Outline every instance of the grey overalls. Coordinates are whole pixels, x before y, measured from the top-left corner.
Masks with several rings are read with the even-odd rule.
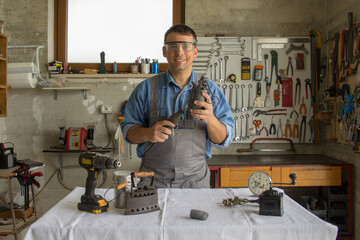
[[[174,129],[174,134],[169,137],[164,143],[154,143],[148,142],[146,145],[144,155],[140,169],[140,171],[153,171],[155,174],[154,186],[158,188],[210,188],[210,173],[206,161],[206,137],[205,128],[200,120],[181,120],[178,129]],[[160,120],[158,113],[158,97],[159,75],[152,77],[151,100],[150,99],[151,108],[150,127]]]

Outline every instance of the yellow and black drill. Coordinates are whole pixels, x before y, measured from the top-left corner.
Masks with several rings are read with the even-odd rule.
[[[97,214],[108,211],[109,205],[107,201],[101,196],[95,194],[95,191],[98,175],[103,169],[112,169],[119,168],[121,165],[120,161],[116,160],[104,155],[97,153],[91,152],[81,153],[78,160],[81,167],[85,168],[88,172],[88,176],[86,180],[85,194],[81,196],[81,202],[77,205],[79,210]]]

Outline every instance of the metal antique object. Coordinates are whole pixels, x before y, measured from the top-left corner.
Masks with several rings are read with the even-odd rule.
[[[154,176],[154,172],[131,172],[131,191],[127,192],[126,201],[126,208],[125,215],[133,215],[146,213],[156,211],[160,209],[158,202],[158,194],[157,189],[153,187]],[[138,185],[135,189],[134,177],[138,177],[143,178],[148,177],[152,177],[150,185],[146,185],[142,187]]]

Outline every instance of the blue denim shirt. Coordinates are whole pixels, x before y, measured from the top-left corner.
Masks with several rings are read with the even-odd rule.
[[[192,88],[191,82],[196,83],[197,75],[193,70],[190,80],[186,86],[181,89],[168,71],[160,74],[159,85],[158,105],[159,117],[165,119],[170,117],[174,113],[181,109],[188,103]],[[137,125],[145,127],[149,127],[150,119],[150,105],[151,83],[151,78],[148,78],[137,85],[127,102],[125,110],[125,118],[121,123],[121,127],[125,141],[129,143],[126,138],[128,131],[132,126]],[[219,148],[226,148],[231,144],[233,137],[234,119],[229,105],[222,90],[211,79],[208,82],[211,92],[215,95],[219,97],[221,103],[217,106],[213,106],[214,115],[218,118],[217,119],[225,125],[227,130],[227,136],[225,141],[221,145],[211,142],[206,131],[207,140],[206,149],[206,159],[211,158],[211,144]],[[143,158],[146,143],[140,143],[137,148],[137,155],[139,158]],[[212,103],[216,104],[220,101],[210,93],[207,93],[210,95]],[[185,119],[188,108],[182,118]]]

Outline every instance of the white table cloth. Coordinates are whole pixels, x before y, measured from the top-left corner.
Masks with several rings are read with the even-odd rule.
[[[229,207],[223,206],[222,200],[236,196],[248,198],[255,198],[247,188],[232,189],[159,189],[159,205],[162,210],[149,213],[136,215],[124,215],[124,209],[115,208],[111,201],[109,212],[98,214],[87,213],[77,210],[77,204],[80,200],[81,195],[85,192],[84,188],[77,187],[67,196],[46,213],[31,226],[25,236],[25,240],[51,239],[91,240],[127,239],[131,240],[144,239],[151,240],[204,239],[209,240],[232,239],[277,240],[281,239],[302,240],[327,240],[336,239],[337,233],[337,227],[320,219],[305,209],[286,195],[284,197],[284,213],[282,217],[272,216],[259,216],[259,205],[255,203],[249,203],[241,206]],[[204,221],[189,218],[191,209],[199,209],[209,213],[208,219]],[[114,197],[114,193],[111,189],[106,195],[106,199],[110,200]],[[96,193],[103,195],[106,189],[96,189]]]

